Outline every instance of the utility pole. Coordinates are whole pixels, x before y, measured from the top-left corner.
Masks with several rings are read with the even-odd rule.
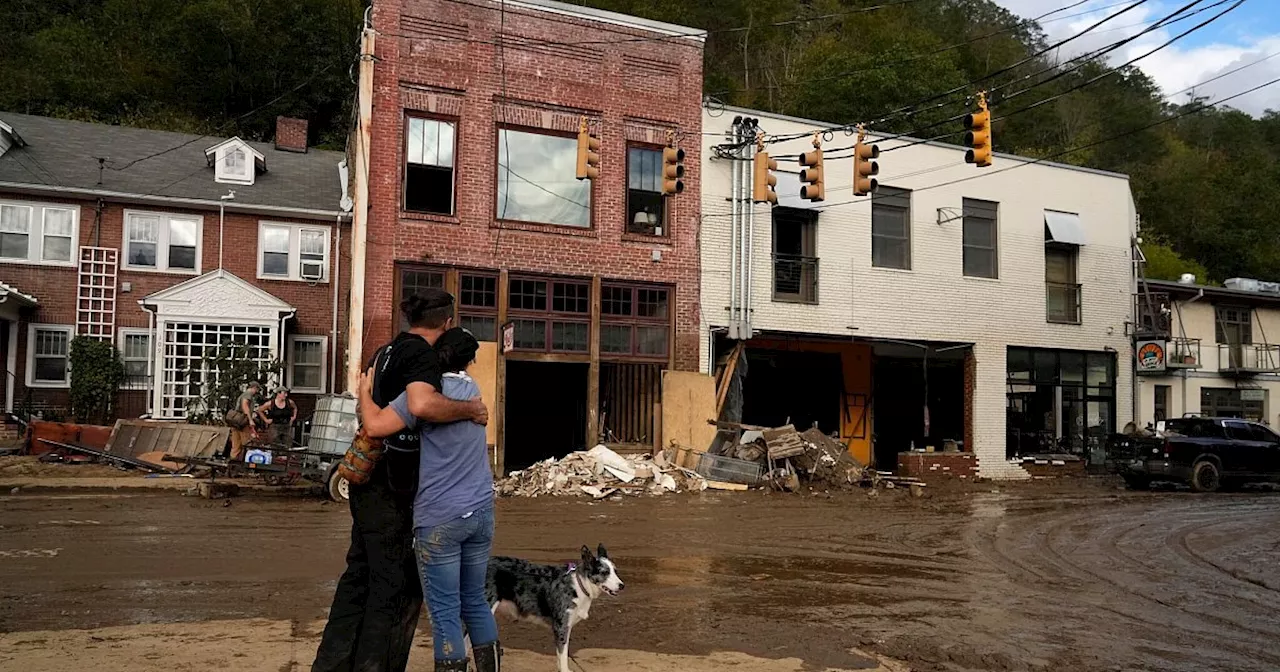
[[[355,171],[355,186],[351,248],[352,260],[348,319],[346,389],[353,394],[357,392],[363,359],[364,296],[369,205],[369,164],[374,66],[375,32],[367,20],[362,34],[358,94],[358,126],[356,130]]]

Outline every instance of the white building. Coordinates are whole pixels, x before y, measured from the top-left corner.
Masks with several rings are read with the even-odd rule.
[[[742,421],[754,424],[818,424],[825,432],[839,431],[855,456],[891,470],[900,451],[955,441],[976,454],[983,477],[1020,478],[1027,474],[1008,457],[1070,451],[1101,462],[1101,439],[1133,418],[1132,347],[1127,326],[1133,322],[1135,208],[1127,176],[997,154],[994,166],[983,169],[964,163],[964,148],[936,143],[909,145],[907,139],[879,141],[879,190],[871,197],[853,197],[851,147],[856,139],[839,131],[824,140],[826,201],[816,204],[798,199],[800,166],[794,157],[812,148],[812,136],[768,145],[769,153],[779,159],[777,207],[744,205],[738,217],[733,196],[734,160],[716,154],[716,146],[730,143],[736,119],[753,118],[768,137],[804,134],[832,124],[729,107],[704,113],[702,260],[702,370],[711,373],[741,335],[749,335]],[[753,147],[743,154],[745,202],[749,204]]]
[[[1280,284],[1246,279],[1231,279],[1224,288],[1148,280],[1138,297],[1141,326],[1138,345],[1137,417],[1142,425],[1190,414],[1225,417],[1242,417],[1280,427],[1277,409],[1270,405],[1280,391]]]

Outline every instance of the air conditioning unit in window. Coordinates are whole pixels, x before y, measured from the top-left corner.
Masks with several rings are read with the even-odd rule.
[[[303,261],[301,264],[300,276],[305,280],[319,280],[323,279],[324,273],[324,266],[323,262],[317,261]]]

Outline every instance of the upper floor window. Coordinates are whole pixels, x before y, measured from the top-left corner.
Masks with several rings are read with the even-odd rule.
[[[998,278],[998,237],[997,220],[998,204],[994,202],[965,198],[963,202],[963,226],[962,236],[963,258],[963,274],[970,277],[989,278]]]
[[[663,236],[669,233],[666,223],[666,200],[662,194],[663,172],[663,155],[661,150],[634,146],[628,148],[627,177],[628,182],[626,230],[631,233],[646,235]]]
[[[1081,288],[1077,281],[1078,248],[1073,245],[1061,245],[1048,242],[1045,249],[1046,316],[1047,322],[1056,323],[1078,324],[1081,320]]]
[[[126,212],[124,242],[125,250],[124,268],[132,270],[148,270],[194,274],[199,272],[201,255],[202,219],[197,217],[146,212]]]
[[[782,207],[773,208],[773,297],[774,301],[813,303],[818,303],[818,259],[816,255],[816,228],[818,213],[813,211]]]
[[[449,215],[454,214],[454,194],[455,180],[454,165],[455,143],[455,122],[409,116],[406,120],[406,159],[404,193],[404,207],[407,211]]]
[[[74,207],[18,202],[0,202],[0,260],[47,264],[68,265],[75,263],[79,225],[78,209]]]
[[[496,202],[496,219],[510,220],[584,228],[591,227],[591,180],[576,180],[577,138],[505,129],[498,130],[498,172]]]
[[[1215,309],[1215,335],[1217,343],[1236,345],[1247,345],[1252,343],[1252,319],[1251,310],[1247,307],[1227,306],[1217,305]]]
[[[911,194],[910,190],[881,185],[872,195],[872,267],[903,269],[911,269],[911,212],[910,208]]]
[[[257,172],[258,163],[264,161],[264,156],[238,137],[233,137],[207,149],[206,155],[215,169],[215,182],[248,185],[254,184]]]
[[[280,279],[315,282],[326,281],[329,265],[329,229],[322,227],[262,222],[260,226],[259,245],[259,264],[258,277],[265,279]]]

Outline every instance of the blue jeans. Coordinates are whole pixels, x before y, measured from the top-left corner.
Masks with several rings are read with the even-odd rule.
[[[474,647],[498,640],[497,626],[485,596],[485,583],[494,530],[494,506],[490,504],[468,515],[430,528],[418,528],[415,533],[415,546],[423,588],[431,618],[435,660],[458,660],[466,658],[463,623]]]

